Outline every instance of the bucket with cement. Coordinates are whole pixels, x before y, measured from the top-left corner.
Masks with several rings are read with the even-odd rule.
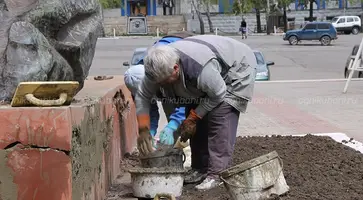
[[[220,177],[224,184],[229,194],[233,200],[257,200],[266,199],[272,196],[281,195],[288,192],[289,188],[284,177],[283,172],[283,165],[282,161],[275,150],[273,152],[245,162],[221,172]]]
[[[182,194],[185,170],[176,168],[134,168],[129,170],[129,172],[131,175],[131,179],[133,195],[138,198],[153,198],[158,197],[159,194],[164,194],[166,193],[171,196],[176,197],[180,197]]]
[[[183,165],[186,159],[186,157],[183,150],[181,149],[168,148],[168,149],[157,150],[151,153],[146,156],[140,158],[142,168],[167,168],[165,167],[178,168],[183,169]]]

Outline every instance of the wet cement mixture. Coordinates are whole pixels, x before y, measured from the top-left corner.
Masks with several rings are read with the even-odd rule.
[[[362,199],[363,195],[363,154],[351,148],[336,142],[329,137],[315,136],[310,135],[303,137],[280,136],[266,137],[247,137],[237,139],[233,159],[233,164],[235,165],[260,156],[276,150],[283,161],[284,175],[290,190],[287,194],[279,197],[270,198],[276,200],[334,200],[354,200]],[[231,200],[226,190],[223,185],[218,188],[209,191],[201,192],[194,189],[193,185],[186,185],[182,195],[181,200],[196,200],[200,199],[217,200]]]

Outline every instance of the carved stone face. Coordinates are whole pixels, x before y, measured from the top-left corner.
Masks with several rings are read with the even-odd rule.
[[[30,81],[78,81],[80,85],[79,91],[83,86],[84,81],[88,74],[94,56],[97,37],[103,33],[102,16],[101,7],[98,0],[0,0],[0,100],[10,101],[19,82]]]

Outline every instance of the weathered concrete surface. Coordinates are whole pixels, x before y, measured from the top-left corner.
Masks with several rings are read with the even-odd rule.
[[[2,128],[0,135],[0,200],[26,200],[30,199],[45,200],[76,200],[80,199],[91,200],[103,200],[107,190],[120,172],[120,161],[125,153],[130,152],[134,150],[137,134],[135,108],[129,92],[123,83],[123,76],[110,80],[96,81],[91,77],[85,81],[85,87],[76,97],[71,106],[55,108],[12,108],[8,106],[0,106],[0,124]]]
[[[10,101],[19,82],[30,81],[65,81],[74,80],[80,83],[80,90],[83,86],[83,83],[88,74],[94,56],[96,43],[99,36],[103,34],[102,13],[100,4],[98,0],[79,0],[75,1],[63,0],[1,0],[0,6],[0,100],[6,101]]]

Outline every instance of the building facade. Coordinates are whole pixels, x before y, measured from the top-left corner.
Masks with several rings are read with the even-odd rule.
[[[164,15],[165,10],[163,8],[163,0],[122,0],[121,12],[121,16],[136,16],[140,15],[147,16]],[[359,0],[316,0],[316,3],[314,3],[314,10],[339,9],[359,8],[363,8],[363,1]],[[192,7],[190,0],[173,0],[173,5],[171,9],[173,15],[187,14],[192,13],[194,9]],[[212,0],[213,4],[210,8],[210,11],[214,13],[225,13],[230,11],[234,0]],[[306,4],[307,0],[295,0],[295,2],[290,4],[289,11],[296,11],[309,10],[309,4]],[[169,15],[169,8],[167,8],[166,15]],[[270,4],[273,4],[275,0],[270,0]]]

